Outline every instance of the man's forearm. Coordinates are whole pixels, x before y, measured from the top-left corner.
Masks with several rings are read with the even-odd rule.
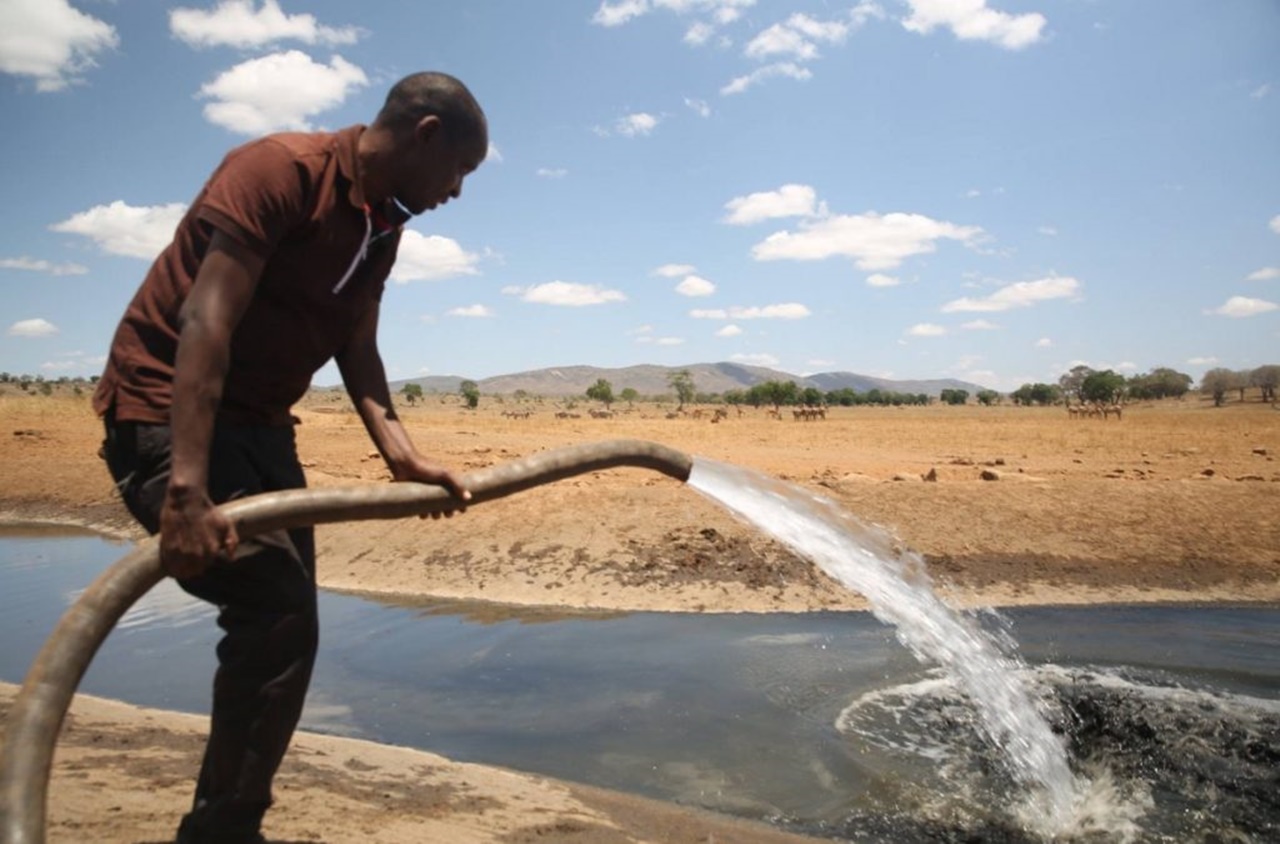
[[[229,344],[224,332],[196,318],[186,320],[181,331],[175,365],[174,392],[171,412],[172,444],[172,463],[170,483],[170,496],[206,495],[208,481],[208,463],[217,409],[220,402],[229,360]]]

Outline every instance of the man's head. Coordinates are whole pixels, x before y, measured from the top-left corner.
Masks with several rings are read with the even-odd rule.
[[[419,214],[460,195],[463,179],[484,161],[488,148],[487,120],[477,101],[463,83],[451,76],[436,72],[421,72],[406,77],[393,86],[372,127],[390,138],[390,154],[386,160],[385,187],[392,197],[414,214]]]

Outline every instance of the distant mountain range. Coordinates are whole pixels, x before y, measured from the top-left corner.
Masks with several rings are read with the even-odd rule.
[[[608,380],[616,396],[622,389],[631,388],[644,396],[672,394],[669,379],[673,373],[688,369],[698,393],[722,393],[732,390],[743,390],[768,381],[794,381],[800,388],[815,387],[825,392],[849,388],[861,394],[876,389],[902,393],[938,396],[943,389],[962,389],[974,394],[986,387],[956,379],[890,380],[848,372],[829,372],[800,376],[768,368],[722,362],[675,366],[641,365],[619,368],[580,366],[555,367],[478,379],[465,379],[460,376],[432,376],[391,382],[390,388],[396,393],[409,383],[418,384],[427,393],[457,393],[463,380],[474,380],[483,394],[512,394],[521,389],[530,395],[551,396],[581,395],[601,378]]]

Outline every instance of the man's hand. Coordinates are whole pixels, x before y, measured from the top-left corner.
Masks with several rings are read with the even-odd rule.
[[[434,512],[429,514],[432,518],[451,517],[456,512],[465,512],[466,502],[471,499],[471,492],[465,488],[461,479],[457,474],[443,466],[431,462],[415,454],[413,459],[392,468],[394,480],[421,483],[443,487],[457,501],[458,505],[442,512]]]
[[[219,512],[204,493],[189,493],[171,490],[167,496],[160,515],[161,527],[160,552],[162,566],[166,573],[176,578],[190,578],[202,574],[217,560],[231,560],[238,544],[238,536],[233,523]]]

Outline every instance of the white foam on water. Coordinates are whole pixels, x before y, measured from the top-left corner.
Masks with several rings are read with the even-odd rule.
[[[954,611],[938,599],[920,556],[898,549],[892,536],[882,529],[858,521],[831,500],[749,469],[697,458],[688,484],[814,563],[838,582],[866,597],[876,617],[893,626],[898,639],[921,661],[939,666],[974,705],[982,731],[1001,750],[1011,776],[1026,789],[1025,801],[1013,811],[1031,830],[1049,837],[1077,828],[1081,811],[1098,796],[1070,770],[1064,744],[1051,730],[1042,701],[1029,693],[1021,678],[1022,662],[1002,652],[993,638],[972,620]]]

